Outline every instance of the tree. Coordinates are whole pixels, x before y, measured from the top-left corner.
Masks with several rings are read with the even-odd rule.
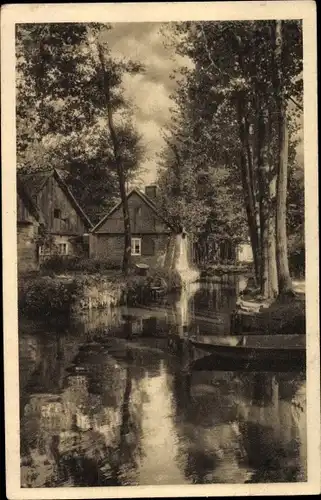
[[[34,152],[37,151],[40,162],[44,167],[53,163],[69,171],[68,181],[75,193],[97,222],[102,215],[102,210],[109,209],[119,193],[124,200],[125,187],[138,167],[143,153],[139,136],[133,126],[131,118],[132,112],[122,93],[122,76],[127,72],[135,72],[143,69],[130,61],[114,61],[109,48],[104,41],[105,31],[111,29],[110,25],[96,24],[89,25],[74,23],[72,24],[19,25],[17,36],[18,85],[17,111],[17,142],[18,164],[26,169],[34,169]],[[124,272],[128,270],[128,241],[124,258]],[[25,124],[32,116],[32,128],[26,129]],[[128,240],[128,224],[125,217],[125,233]],[[100,51],[97,55],[97,40]],[[114,114],[118,122],[114,124]]]
[[[280,78],[276,68],[280,67],[275,41],[275,21],[231,22],[195,22],[181,23],[175,26],[177,37],[177,53],[191,58],[193,69],[183,68],[183,79],[174,98],[181,115],[181,122],[173,115],[175,139],[186,150],[183,165],[190,160],[195,166],[194,173],[208,170],[209,166],[220,165],[234,176],[232,187],[237,194],[241,184],[243,202],[253,251],[256,276],[265,297],[274,297],[278,292],[282,293],[289,284],[285,285],[287,272],[286,265],[287,260],[285,222],[286,216],[286,178],[288,154],[294,150],[294,131],[302,97],[302,35],[300,22],[294,21],[283,22],[282,69]],[[279,143],[281,120],[285,133],[287,124],[289,136],[287,149],[284,139]],[[293,112],[288,102],[299,104]]]
[[[283,24],[281,20],[275,21],[275,45],[276,93],[276,97],[278,124],[278,137],[279,141],[278,150],[277,198],[276,199],[276,249],[278,272],[278,278],[279,292],[283,294],[292,292],[292,284],[289,270],[287,246],[286,221],[286,206],[287,188],[289,135],[286,111],[286,104],[284,74],[283,66],[284,62],[283,59],[284,45]]]
[[[97,46],[103,82],[103,87],[105,100],[104,101],[106,111],[109,130],[113,148],[113,154],[118,176],[119,189],[121,198],[124,222],[124,246],[123,269],[124,273],[127,274],[131,263],[131,232],[129,210],[126,189],[126,178],[120,147],[119,140],[114,123],[112,100],[111,96],[112,84],[113,84],[112,79],[120,79],[119,75],[120,69],[114,66],[114,71],[108,71],[105,62],[103,49],[100,43],[98,41]]]

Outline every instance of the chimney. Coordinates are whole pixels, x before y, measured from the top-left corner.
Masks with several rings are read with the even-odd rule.
[[[155,185],[145,186],[145,195],[151,199],[151,200],[155,200],[156,199],[157,191],[157,186]]]

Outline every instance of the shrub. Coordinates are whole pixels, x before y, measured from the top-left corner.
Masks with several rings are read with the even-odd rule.
[[[180,274],[175,270],[169,270],[162,268],[150,269],[145,277],[132,274],[127,277],[126,284],[126,289],[124,292],[123,301],[130,305],[134,305],[145,302],[151,299],[152,288],[156,286],[162,287],[165,293],[172,292],[181,288],[182,284]]]
[[[81,285],[78,280],[64,281],[58,280],[48,277],[40,277],[36,279],[19,282],[18,298],[19,304],[19,311],[28,316],[36,315],[43,316],[50,316],[58,314],[69,314],[72,306],[80,294],[81,289]]]
[[[65,272],[85,272],[94,274],[97,273],[102,273],[106,271],[111,270],[119,269],[119,264],[115,262],[111,261],[88,258],[74,257],[64,257],[56,255],[58,256],[53,256],[49,259],[43,262],[42,267],[41,265],[43,271],[48,272],[60,273]]]
[[[155,268],[150,270],[149,271],[147,277],[146,276],[148,283],[152,286],[161,280],[166,284],[167,291],[170,292],[181,288],[182,284],[181,278],[179,273],[173,269],[171,270],[163,268]]]

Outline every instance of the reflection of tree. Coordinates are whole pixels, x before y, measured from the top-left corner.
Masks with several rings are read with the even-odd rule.
[[[29,376],[27,381],[24,381],[23,390],[24,393],[33,393],[56,392],[57,389],[62,387],[64,370],[77,351],[77,344],[72,336],[69,337],[68,333],[54,330],[38,338],[38,342],[37,363],[34,371]],[[20,362],[23,368],[24,361],[23,358]]]
[[[252,389],[252,405],[242,425],[242,432],[249,465],[255,470],[250,482],[284,482],[298,481],[301,473],[302,466],[300,454],[300,449],[302,445],[300,441],[302,437],[294,431],[298,424],[293,420],[292,398],[296,395],[298,386],[296,378],[293,374],[289,375],[283,374],[278,376],[263,373],[254,375]],[[288,401],[283,400],[282,393],[286,393]]]
[[[121,421],[119,435],[119,445],[118,452],[119,460],[117,466],[117,472],[116,474],[118,478],[122,477],[124,473],[130,476],[125,478],[125,482],[129,480],[129,484],[134,481],[137,472],[138,462],[141,452],[141,427],[142,421],[141,402],[139,399],[140,393],[139,388],[134,391],[134,382],[135,378],[134,371],[134,360],[133,353],[128,349],[126,352],[126,358],[127,364],[124,394],[121,409]]]
[[[210,472],[214,470],[217,462],[215,455],[207,455],[206,451],[200,450],[196,450],[192,453],[188,453],[187,462],[185,468],[185,474],[187,478],[190,478],[193,483],[199,484],[203,484],[207,482],[206,478]]]
[[[230,311],[235,307],[236,295],[236,285],[235,278],[231,283],[230,276],[228,282],[225,283],[222,276],[220,281],[210,281],[200,288],[196,293],[194,299],[194,304],[199,311],[204,310],[213,312],[226,311]]]
[[[51,469],[51,476],[46,476],[45,482],[47,486],[71,484],[78,486],[93,486],[119,484],[123,468],[130,467],[133,474],[137,461],[136,457],[139,449],[141,411],[139,407],[139,399],[138,382],[144,372],[138,369],[139,375],[137,383],[132,381],[136,378],[134,363],[130,352],[124,352],[122,362],[126,361],[127,369],[121,368],[118,363],[104,352],[82,349],[76,361],[75,373],[71,372],[67,378],[59,400],[53,401],[49,393],[33,399],[29,411],[22,410],[21,454],[25,457],[24,463],[29,470],[34,472],[32,478],[23,481],[31,485],[44,486],[41,480],[44,460],[54,465],[55,471]],[[55,373],[49,366],[50,360],[46,360],[38,374],[37,386],[42,383],[44,374]],[[61,351],[61,343],[57,343],[58,361],[63,362],[64,355]]]
[[[125,441],[127,436],[129,432],[130,416],[130,400],[132,389],[131,363],[132,359],[131,352],[127,349],[127,356],[128,366],[126,370],[126,377],[125,388],[121,412],[120,438],[120,450],[123,451]]]
[[[298,406],[298,388],[302,387],[293,374],[247,373],[227,373],[221,372],[193,373],[189,395],[187,399],[185,377],[178,370],[174,375],[173,390],[176,412],[176,424],[180,445],[186,457],[185,470],[186,478],[197,483],[220,482],[248,482],[249,476],[251,482],[274,482],[304,480],[304,468],[305,452],[302,448],[302,429],[305,425],[303,420],[300,432],[293,429],[299,425],[295,420],[296,416],[292,405]]]

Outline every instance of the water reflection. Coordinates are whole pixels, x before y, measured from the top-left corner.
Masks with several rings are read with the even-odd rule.
[[[176,313],[175,322],[181,329],[182,333],[186,331],[192,320],[195,314],[195,297],[196,293],[200,288],[200,282],[194,282],[186,285],[183,289],[179,297],[176,301],[175,305]]]
[[[97,312],[77,320],[74,324],[49,331],[43,325],[33,326],[21,323],[20,342],[21,442],[21,484],[26,487],[53,486],[82,486],[259,482],[306,481],[306,424],[305,375],[297,373],[189,372],[191,355],[188,342],[178,342],[179,349],[174,349],[169,339],[185,339],[193,331],[219,333],[225,328],[224,319],[235,298],[236,290],[235,281],[221,283],[219,292],[217,283],[195,284],[180,297],[173,298],[172,302],[134,309],[120,308],[111,313]]]

